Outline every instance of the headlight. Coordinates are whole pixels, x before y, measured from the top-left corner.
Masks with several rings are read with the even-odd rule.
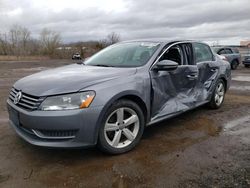
[[[68,110],[75,109],[88,108],[95,96],[95,92],[93,91],[86,91],[88,92],[75,93],[71,94],[61,95],[56,96],[48,97],[43,101],[39,108],[39,110],[49,111],[58,110]]]

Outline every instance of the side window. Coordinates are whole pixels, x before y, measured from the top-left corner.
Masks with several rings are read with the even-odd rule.
[[[194,51],[196,62],[197,63],[207,61],[213,61],[213,55],[209,47],[209,46],[206,45],[201,43],[194,43]]]
[[[235,53],[239,53],[239,50],[236,48],[234,48],[230,50],[234,51],[232,52]]]
[[[183,64],[186,65],[194,65],[195,63],[194,64],[193,53],[192,44],[190,43],[186,43],[181,45],[183,50],[183,54],[185,58],[185,60]]]
[[[160,59],[160,61],[165,60],[169,60],[177,62],[180,65],[184,64],[182,63],[183,61],[183,56],[182,51],[180,47],[181,46],[176,45],[170,48],[164,53]]]
[[[224,50],[228,53],[226,54],[233,54],[233,51],[230,49],[226,49]]]
[[[218,53],[219,55],[226,54],[227,54],[226,50],[225,49],[221,49]]]

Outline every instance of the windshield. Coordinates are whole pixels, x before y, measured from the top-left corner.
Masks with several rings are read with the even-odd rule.
[[[109,67],[136,67],[141,66],[146,64],[153,54],[158,48],[159,47],[159,43],[146,42],[134,42],[130,43],[123,43],[110,46],[99,52],[84,62],[85,65],[100,66]]]

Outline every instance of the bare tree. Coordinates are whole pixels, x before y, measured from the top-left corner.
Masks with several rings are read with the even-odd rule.
[[[6,33],[2,33],[2,35],[0,32],[0,55],[8,55],[10,50],[10,48],[8,40],[8,35]]]
[[[40,39],[42,47],[42,50],[44,54],[52,56],[55,55],[56,49],[60,44],[60,42],[61,38],[59,33],[48,29],[44,28],[40,34]]]
[[[31,39],[30,35],[30,31],[26,28],[19,25],[13,25],[9,32],[9,41],[12,53],[17,56],[22,55],[27,55],[27,44],[30,39]]]
[[[95,46],[99,49],[101,49],[113,44],[114,44],[120,41],[121,39],[120,35],[114,32],[113,32],[109,34],[108,34],[106,38],[99,41],[97,45]]]
[[[107,35],[107,39],[106,39],[108,44],[111,45],[116,43],[120,41],[121,40],[120,35],[114,32],[111,33]]]
[[[40,40],[38,40],[33,38],[32,37],[30,41],[28,41],[27,45],[28,53],[31,55],[41,55],[41,44]]]
[[[31,40],[30,34],[31,34],[29,30],[28,29],[23,27],[21,30],[21,45],[25,51],[26,50],[27,50],[28,45],[27,47],[28,42]]]

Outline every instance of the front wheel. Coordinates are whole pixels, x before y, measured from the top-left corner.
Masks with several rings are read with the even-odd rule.
[[[224,100],[225,94],[225,84],[223,80],[219,79],[216,84],[212,97],[209,103],[209,105],[212,109],[216,109],[220,108]]]
[[[114,154],[120,154],[129,151],[135,147],[139,142],[142,136],[144,129],[145,119],[142,111],[140,107],[135,103],[131,101],[127,100],[120,100],[112,105],[107,111],[104,116],[101,127],[99,131],[98,147],[103,151],[107,153]]]

